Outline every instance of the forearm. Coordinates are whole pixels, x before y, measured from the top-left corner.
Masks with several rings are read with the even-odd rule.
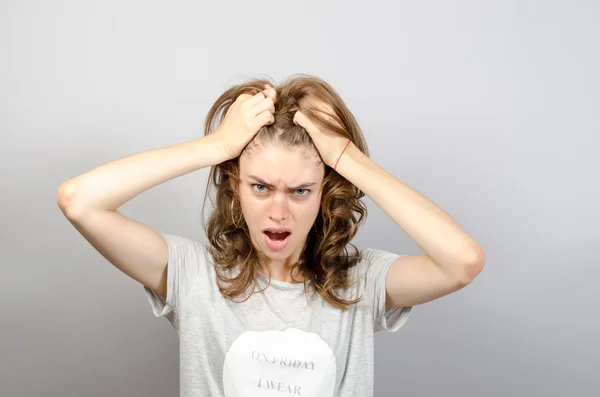
[[[102,165],[76,177],[62,184],[59,190],[57,199],[61,208],[68,207],[70,212],[75,214],[92,209],[97,210],[114,210],[143,192],[167,181],[205,167],[217,164],[224,160],[221,148],[212,136],[208,136],[191,141],[138,153]]]
[[[466,266],[482,261],[482,251],[478,244],[445,212],[425,197],[390,174],[371,160],[351,144],[339,160],[337,171],[372,199],[410,238],[416,242],[435,263],[454,273],[463,271]]]

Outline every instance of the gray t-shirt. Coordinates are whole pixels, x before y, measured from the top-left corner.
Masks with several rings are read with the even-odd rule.
[[[380,331],[396,331],[405,324],[412,307],[385,310],[385,281],[390,265],[400,256],[383,250],[366,249],[361,252],[361,259],[353,269],[361,278],[354,286],[341,292],[345,299],[364,298],[345,312],[334,308],[316,294],[304,294],[304,284],[293,284],[271,279],[269,287],[262,292],[256,292],[245,302],[235,302],[223,297],[218,289],[216,275],[211,256],[203,243],[182,237],[163,233],[168,246],[167,295],[165,299],[154,291],[145,287],[154,315],[167,317],[178,333],[180,349],[180,395],[184,397],[258,397],[275,396],[332,397],[364,397],[373,395],[374,366],[374,333]],[[258,290],[267,285],[268,277],[260,274]]]

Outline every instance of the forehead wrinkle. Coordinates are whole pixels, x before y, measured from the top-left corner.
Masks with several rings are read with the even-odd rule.
[[[318,180],[308,179],[303,182],[291,185],[285,186],[286,189],[294,189],[313,188],[319,185]],[[249,175],[248,178],[250,181],[270,187],[275,187],[275,185],[269,180],[256,175]]]
[[[293,174],[287,173],[286,170],[282,169],[277,170],[272,167],[254,167],[251,169],[245,169],[243,173],[246,179],[254,182],[271,186],[291,188],[312,183],[318,185],[322,179],[318,172],[318,169],[311,169],[307,167],[302,167],[302,171],[296,172]],[[265,172],[264,169],[266,168],[272,168]]]
[[[316,162],[310,160],[316,156],[306,156],[303,152],[295,151],[295,159],[291,160],[301,162],[291,171],[284,166],[279,166],[274,162],[280,162],[283,154],[279,151],[275,151],[272,156],[266,157],[257,152],[253,155],[244,157],[240,162],[240,176],[248,182],[252,182],[277,187],[284,186],[289,189],[310,183],[314,183],[313,188],[322,184],[324,174],[324,170],[318,157]],[[251,176],[257,177],[261,182],[252,179]]]

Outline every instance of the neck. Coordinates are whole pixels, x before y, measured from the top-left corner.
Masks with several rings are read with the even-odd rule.
[[[301,282],[303,281],[303,277],[296,271],[296,273],[292,275],[293,268],[293,264],[297,263],[299,257],[294,256],[283,260],[273,260],[266,258],[261,264],[261,272],[266,275],[271,274],[271,278],[280,281],[290,283],[296,283],[295,279]]]

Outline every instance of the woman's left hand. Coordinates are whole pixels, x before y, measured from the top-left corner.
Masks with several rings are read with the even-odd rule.
[[[312,139],[321,157],[326,164],[333,168],[348,143],[348,138],[337,133],[320,127],[300,111],[296,111],[293,119],[294,123],[304,128]],[[328,105],[320,102],[318,108],[323,116],[333,121],[334,120],[326,114],[334,114],[333,109]]]

